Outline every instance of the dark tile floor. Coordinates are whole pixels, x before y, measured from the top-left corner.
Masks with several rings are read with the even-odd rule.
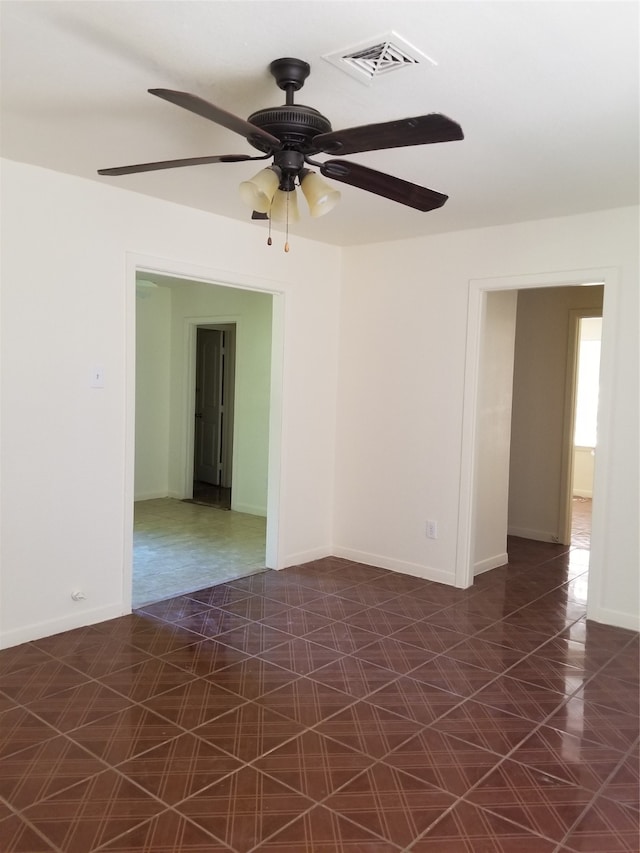
[[[511,539],[509,565],[480,576],[472,589],[464,591],[333,558],[277,572],[267,572],[146,607],[132,615],[0,651],[0,849],[5,853],[90,853],[94,851],[173,853],[184,851],[255,853],[550,853],[639,851],[639,635],[585,621],[588,551]]]

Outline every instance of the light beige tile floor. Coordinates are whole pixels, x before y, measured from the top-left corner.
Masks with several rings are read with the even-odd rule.
[[[137,607],[156,601],[264,570],[265,566],[265,540],[266,518],[208,507],[168,498],[136,502],[134,509],[133,607]]]

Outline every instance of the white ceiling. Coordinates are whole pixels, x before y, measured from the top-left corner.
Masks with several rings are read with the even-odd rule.
[[[354,0],[233,0],[117,2],[4,0],[1,4],[2,155],[249,222],[249,213],[238,197],[237,184],[257,172],[262,163],[217,164],[111,178],[97,176],[97,168],[211,154],[256,153],[241,136],[146,93],[148,88],[163,87],[192,92],[245,119],[255,109],[282,104],[284,96],[267,70],[272,58],[296,56],[311,63],[311,75],[295,101],[319,108],[336,129],[439,111],[461,123],[464,141],[351,155],[350,159],[450,195],[442,209],[424,214],[343,184],[341,205],[321,219],[311,219],[301,202],[302,219],[291,232],[341,246],[578,213],[638,203],[639,115],[638,2],[547,2],[536,0],[417,2]],[[388,74],[367,86],[322,59],[323,55],[369,40],[393,30],[435,61]]]

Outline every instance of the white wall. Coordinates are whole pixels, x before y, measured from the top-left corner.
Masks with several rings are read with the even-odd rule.
[[[638,551],[638,443],[630,438],[638,435],[638,208],[625,209],[346,249],[344,253],[336,472],[335,551],[378,564],[454,583],[458,538],[467,309],[470,280],[543,274],[555,271],[615,267],[618,283],[608,311],[606,293],[603,341],[607,336],[611,362],[608,387],[602,387],[609,452],[607,493],[600,509],[602,522],[593,543],[590,618],[639,628]],[[439,520],[439,540],[426,539],[424,522],[428,518]]]
[[[507,518],[510,444],[513,380],[513,361],[516,321],[517,292],[511,291],[487,292],[484,302],[479,371],[474,489],[473,538],[473,572],[478,574],[506,563],[508,559],[507,550]]]
[[[169,488],[169,434],[170,392],[168,380],[171,352],[171,291],[167,288],[147,289],[140,287],[136,295],[136,374],[135,425],[135,501],[167,496]]]
[[[158,259],[158,268],[171,272],[199,269],[204,277],[283,293],[284,304],[282,368],[275,409],[282,422],[282,457],[277,462],[280,489],[272,493],[280,523],[275,563],[281,566],[331,552],[340,261],[340,250],[290,236],[291,253],[266,247],[262,226],[236,222],[104,185],[6,160],[2,162],[2,539],[0,627],[2,646],[124,613],[129,592],[124,586],[130,541],[133,480],[133,384],[135,333],[133,273],[127,278],[131,256]],[[89,373],[96,364],[105,367],[105,389],[89,388]],[[76,588],[85,591],[87,601],[74,603],[69,596]]]

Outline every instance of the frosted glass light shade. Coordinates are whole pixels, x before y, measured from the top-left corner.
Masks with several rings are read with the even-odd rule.
[[[242,201],[253,210],[262,213],[268,213],[274,194],[278,187],[280,180],[279,174],[273,168],[265,168],[258,173],[251,179],[240,183],[239,190]]]
[[[271,220],[282,222],[287,220],[287,196],[288,198],[288,222],[296,222],[300,220],[300,216],[297,201],[297,195],[295,189],[288,192],[277,189],[273,197],[273,200],[269,214]]]
[[[338,203],[341,197],[340,192],[329,185],[317,173],[309,172],[303,178],[301,184],[302,191],[308,203],[310,211],[312,217],[318,217],[323,215],[333,209]]]

